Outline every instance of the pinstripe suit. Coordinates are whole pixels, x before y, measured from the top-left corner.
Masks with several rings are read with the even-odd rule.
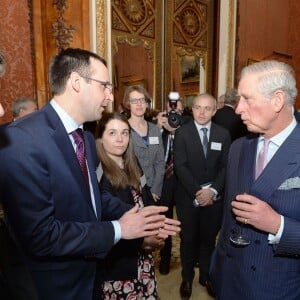
[[[297,126],[275,154],[258,179],[254,180],[257,140],[255,136],[239,139],[232,146],[229,156],[227,179],[226,183],[225,208],[221,234],[214,255],[211,270],[211,277],[218,299],[239,299],[250,300],[261,299],[265,300],[284,299],[300,299],[300,178],[300,125]],[[265,201],[275,210],[284,217],[284,227],[282,236],[278,245],[271,246],[268,242],[268,233],[257,230],[250,226],[244,227],[243,231],[252,243],[246,247],[237,248],[230,244],[229,239],[230,232],[235,223],[231,210],[230,202],[236,195],[243,192],[247,192]],[[288,184],[291,180],[297,182],[289,188]]]
[[[148,143],[146,144],[138,133],[131,129],[131,136],[134,146],[134,150],[143,171],[146,177],[147,185],[151,188],[151,192],[156,194],[160,196],[161,194],[165,170],[164,153],[163,145],[162,140],[160,129],[153,123],[148,122]],[[151,142],[151,138],[154,138],[155,142]]]

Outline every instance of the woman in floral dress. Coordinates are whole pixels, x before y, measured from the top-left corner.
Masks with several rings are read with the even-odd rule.
[[[142,176],[142,172],[136,159],[130,137],[130,127],[128,122],[126,116],[118,113],[106,113],[99,122],[96,135],[97,151],[103,167],[103,175],[100,182],[100,187],[101,193],[109,193],[119,198],[125,202],[133,205],[137,204],[141,208],[154,202],[150,190],[146,184],[145,176]],[[110,252],[106,259],[100,262],[98,270],[99,275],[103,282],[101,294],[101,299],[158,299],[157,286],[154,269],[154,264],[152,251],[159,249],[164,245],[163,239],[155,236],[142,239],[130,240],[122,240],[117,243]]]

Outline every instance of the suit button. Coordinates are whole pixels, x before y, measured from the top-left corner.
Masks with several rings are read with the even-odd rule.
[[[260,245],[260,240],[255,240],[255,244],[258,245]]]
[[[256,271],[256,267],[252,265],[251,268],[251,270]]]

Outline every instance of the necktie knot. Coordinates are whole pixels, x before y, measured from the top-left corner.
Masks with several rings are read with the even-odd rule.
[[[206,127],[202,127],[201,129],[203,133],[203,135],[207,135],[207,133],[208,129]]]
[[[83,144],[84,139],[83,130],[81,128],[77,128],[76,130],[71,133],[73,138],[74,138],[74,140],[76,144],[77,145],[82,142]]]

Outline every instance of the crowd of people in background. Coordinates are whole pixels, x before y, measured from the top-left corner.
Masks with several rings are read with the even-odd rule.
[[[300,141],[300,131],[294,106],[297,92],[293,70],[286,64],[274,61],[259,62],[244,68],[237,89],[231,88],[217,99],[212,94],[204,93],[195,96],[190,107],[185,107],[182,100],[178,99],[175,106],[168,100],[161,112],[153,109],[151,96],[143,86],[127,86],[118,112],[106,112],[106,107],[113,99],[113,89],[104,59],[89,51],[69,48],[54,57],[50,64],[50,84],[54,98],[39,111],[36,100],[25,97],[17,98],[12,105],[13,121],[0,128],[1,139],[0,164],[1,200],[6,214],[0,228],[0,299],[53,299],[159,299],[154,263],[153,252],[159,250],[160,258],[158,271],[167,277],[172,267],[172,236],[180,231],[181,284],[178,291],[182,300],[191,298],[195,271],[199,269],[198,281],[211,297],[222,300],[231,299],[300,299],[299,255],[300,209],[299,205],[300,175],[298,152]],[[13,262],[5,259],[11,250],[18,267],[12,268]],[[170,113],[175,113],[179,121],[175,126],[170,121]],[[0,103],[0,118],[5,113]],[[8,247],[3,247],[3,239]]]

